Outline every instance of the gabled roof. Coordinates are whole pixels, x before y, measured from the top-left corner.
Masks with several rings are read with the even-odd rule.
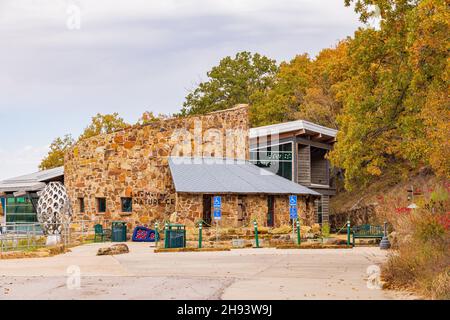
[[[328,137],[336,138],[338,131],[334,129],[326,127],[310,122],[303,120],[294,121],[277,124],[259,127],[250,129],[249,135],[250,139],[259,137],[266,136],[273,134],[280,134],[288,132],[300,131],[303,130],[308,133],[312,133],[321,134]]]
[[[173,157],[169,159],[169,165],[176,191],[181,193],[236,194],[278,194],[315,195],[319,196],[320,194],[310,189],[274,174],[247,161],[230,159],[204,158]]]
[[[45,187],[45,182],[64,176],[64,167],[60,167],[52,169],[37,172],[30,174],[8,179],[0,182],[0,192],[6,192],[29,191],[39,191]]]

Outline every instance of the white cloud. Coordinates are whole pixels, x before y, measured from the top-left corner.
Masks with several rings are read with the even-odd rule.
[[[188,91],[204,78],[207,71],[223,57],[243,50],[261,53],[279,61],[292,59],[296,54],[307,52],[314,56],[320,49],[334,45],[338,40],[352,34],[360,22],[352,9],[344,7],[344,0],[79,0],[0,0],[0,37],[3,45],[0,51],[0,136],[3,140],[1,158],[0,177],[10,176],[12,172],[34,171],[42,155],[30,156],[14,147],[28,145],[38,146],[48,144],[54,138],[71,132],[76,137],[96,112],[119,112],[127,121],[135,121],[144,110],[167,113],[179,111]],[[67,7],[73,3],[81,8],[81,30],[67,29]],[[22,165],[17,163],[12,156],[22,157]]]
[[[2,180],[38,171],[38,166],[40,162],[49,150],[49,146],[36,147],[32,146],[25,146],[21,148],[8,151],[0,149],[0,180]]]

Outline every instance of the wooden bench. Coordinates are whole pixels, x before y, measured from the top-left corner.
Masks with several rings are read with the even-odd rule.
[[[383,226],[375,226],[367,224],[359,226],[356,226],[352,228],[353,241],[353,246],[355,246],[355,240],[356,238],[363,239],[382,239],[384,236]]]

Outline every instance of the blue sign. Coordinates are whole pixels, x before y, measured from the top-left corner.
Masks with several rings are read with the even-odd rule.
[[[293,220],[298,218],[298,211],[296,206],[291,206],[290,209],[290,219],[294,219]]]
[[[297,196],[295,195],[291,195],[289,198],[289,202],[290,206],[297,206]]]
[[[215,196],[214,199],[214,208],[221,208],[221,197],[219,196]]]
[[[214,220],[221,220],[221,210],[219,209],[215,209],[214,212]]]

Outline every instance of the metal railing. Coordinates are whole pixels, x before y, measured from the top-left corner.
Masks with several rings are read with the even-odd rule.
[[[41,223],[8,223],[10,222],[0,224],[0,252],[15,251],[23,251],[39,249],[47,246],[47,235],[44,234]],[[94,227],[96,224],[100,224],[106,229],[110,228],[111,221],[107,220],[98,221],[82,220],[80,221],[73,221],[68,223],[46,224],[47,226],[52,225],[60,230],[59,239],[60,237],[59,244],[69,247],[85,243],[94,241],[95,232]]]

